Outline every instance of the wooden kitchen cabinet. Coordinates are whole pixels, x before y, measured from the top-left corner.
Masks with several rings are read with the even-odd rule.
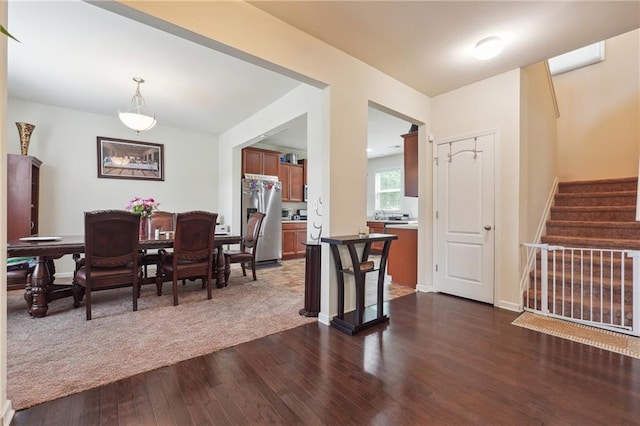
[[[302,202],[304,199],[304,168],[302,165],[287,163],[281,163],[280,166],[279,180],[281,181],[282,189],[282,202]]]
[[[418,183],[419,179],[418,174],[418,132],[412,132],[401,136],[404,138],[404,195],[407,197],[418,197]]]
[[[374,233],[382,234],[385,233],[385,222],[369,221],[368,220],[367,225],[371,234]],[[371,244],[370,251],[373,254],[381,254],[384,246],[384,241],[379,242],[374,242]]]
[[[388,273],[392,278],[392,283],[415,288],[417,284],[417,229],[413,228],[404,228],[391,226],[386,229],[387,234],[394,234],[399,237],[390,248],[388,259]]]
[[[255,174],[278,176],[280,167],[280,152],[256,148],[244,148],[242,151],[242,176],[246,173]]]
[[[8,241],[37,234],[39,222],[39,180],[41,161],[35,157],[23,155],[8,154],[7,159],[7,237]]]
[[[282,222],[282,258],[285,259],[304,258],[306,253],[306,246],[303,244],[307,242],[307,225],[306,221],[302,221],[298,222]]]

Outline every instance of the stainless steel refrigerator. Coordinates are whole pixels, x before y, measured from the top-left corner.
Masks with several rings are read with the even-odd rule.
[[[245,178],[242,179],[242,200],[241,204],[242,220],[242,235],[245,233],[249,216],[254,212],[262,212],[266,214],[262,224],[260,235],[258,242],[256,257],[256,262],[278,262],[282,257],[282,231],[281,218],[282,200],[281,185],[277,176],[245,174]]]

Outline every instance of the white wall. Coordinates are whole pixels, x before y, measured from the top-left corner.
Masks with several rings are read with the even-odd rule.
[[[6,135],[8,153],[20,154],[17,128],[14,123],[20,121],[36,124],[30,143],[29,154],[42,160],[40,180],[40,234],[57,235],[81,235],[84,231],[83,215],[85,211],[104,209],[122,209],[133,196],[152,197],[159,201],[161,210],[176,212],[199,209],[217,212],[218,183],[217,174],[217,141],[215,136],[162,126],[161,122],[151,130],[137,136],[120,122],[115,112],[113,116],[105,116],[9,98]],[[164,144],[165,181],[159,181],[97,178],[97,136],[103,136]],[[60,261],[57,266],[59,275],[73,270],[71,258]]]
[[[432,98],[432,129],[437,141],[493,130],[497,130],[495,153],[495,195],[495,292],[494,305],[517,310],[521,299],[518,289],[519,277],[519,219],[518,215],[519,201],[520,123],[520,70],[514,70],[497,76]]]
[[[404,155],[393,155],[382,157],[372,158],[368,160],[367,177],[367,215],[369,218],[374,217],[375,211],[375,173],[382,170],[395,169],[400,168],[402,174],[401,181],[404,182]],[[407,213],[412,219],[418,217],[418,213],[419,201],[418,197],[402,197],[401,198],[400,212]],[[404,186],[401,191],[404,192]]]

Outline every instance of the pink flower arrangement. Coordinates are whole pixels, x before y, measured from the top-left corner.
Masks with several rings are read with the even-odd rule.
[[[150,217],[153,211],[159,207],[160,203],[156,202],[153,198],[149,198],[133,197],[128,203],[125,208],[127,210],[133,212],[140,213],[142,218],[146,218]]]

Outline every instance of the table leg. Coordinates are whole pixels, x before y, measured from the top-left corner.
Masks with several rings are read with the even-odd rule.
[[[48,305],[47,291],[48,287],[51,283],[49,272],[49,268],[47,266],[47,256],[39,256],[35,258],[37,262],[32,275],[30,284],[25,289],[25,294],[24,296],[29,308],[28,309],[29,314],[35,317],[43,317],[47,315]]]
[[[216,285],[219,289],[226,286],[225,275],[225,263],[224,259],[223,246],[221,245],[217,247],[217,260],[216,258],[217,266],[217,270]]]

